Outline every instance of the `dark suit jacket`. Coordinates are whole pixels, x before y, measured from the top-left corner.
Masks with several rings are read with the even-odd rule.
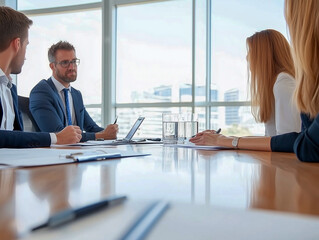
[[[66,125],[66,116],[64,107],[63,103],[55,86],[51,78],[47,80],[41,80],[32,90],[30,94],[30,110],[37,124],[41,131],[50,132],[54,132],[61,131]],[[87,131],[84,133],[82,133],[82,137],[81,141],[94,140],[95,138],[95,133],[104,130],[104,129],[98,126],[89,115],[84,106],[82,97],[81,92],[73,88],[71,92],[73,101],[73,105],[75,112],[75,117],[78,125],[82,131]]]
[[[319,113],[315,119],[311,119],[308,114],[301,113],[302,127],[302,132],[298,133],[293,132],[275,136],[271,138],[271,151],[290,152],[295,152],[299,160],[306,162],[319,162]]]
[[[11,94],[12,94],[15,116],[14,127],[14,131],[0,130],[0,148],[10,148],[8,147],[17,148],[40,147],[48,147],[51,143],[51,139],[49,133],[31,133],[23,132],[23,124],[21,114],[18,108],[18,101],[17,90],[14,84],[11,89]],[[0,104],[0,122],[1,124],[3,115],[1,101]]]

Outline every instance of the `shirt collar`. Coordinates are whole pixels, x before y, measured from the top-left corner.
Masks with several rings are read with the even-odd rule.
[[[52,76],[51,77],[51,78],[58,92],[60,92],[66,87],[62,86],[64,85],[62,84]],[[69,88],[67,88],[71,93],[71,86],[70,84]]]
[[[4,84],[5,85],[10,89],[12,88],[12,83],[11,78],[8,78],[5,74],[1,68],[0,69],[0,84]]]

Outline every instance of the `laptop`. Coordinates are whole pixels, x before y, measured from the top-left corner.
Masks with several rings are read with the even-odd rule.
[[[159,138],[151,138],[136,140],[132,140],[133,137],[136,132],[142,123],[144,121],[145,117],[139,117],[134,124],[128,133],[125,138],[121,139],[111,140],[98,141],[94,140],[88,141],[84,143],[77,143],[77,145],[85,146],[100,145],[118,145],[130,143],[139,144],[158,144],[162,143],[161,139]]]
[[[144,121],[145,117],[139,117],[134,124],[130,130],[125,138],[121,139],[119,139],[115,140],[115,143],[126,143],[131,142],[134,135],[142,123]]]

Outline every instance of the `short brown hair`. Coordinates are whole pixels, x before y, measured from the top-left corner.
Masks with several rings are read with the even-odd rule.
[[[0,6],[0,53],[9,47],[11,41],[16,38],[20,38],[22,42],[23,41],[27,35],[27,32],[29,28],[32,24],[34,22],[27,17],[22,13],[5,6]]]
[[[48,58],[50,63],[52,63],[56,61],[56,52],[59,50],[73,50],[75,53],[75,49],[73,45],[66,41],[59,41],[58,43],[54,44],[49,48],[48,53]]]

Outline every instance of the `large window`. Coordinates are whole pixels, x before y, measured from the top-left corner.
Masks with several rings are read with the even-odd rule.
[[[247,84],[246,38],[255,32],[269,28],[273,28],[280,31],[285,35],[286,31],[283,13],[283,0],[272,0],[263,2],[250,0],[237,1],[201,0],[142,1],[126,0],[118,4],[114,1],[113,6],[116,10],[116,17],[114,34],[116,40],[113,46],[116,53],[115,63],[116,71],[114,78],[116,89],[116,100],[114,105],[119,115],[128,116],[139,114],[144,115],[152,113],[152,124],[160,125],[160,116],[163,111],[196,112],[199,117],[199,130],[223,128],[223,134],[242,135],[264,135],[264,129],[263,124],[257,124],[250,112]],[[159,111],[154,111],[157,106]]]
[[[30,31],[30,43],[27,53],[27,59],[22,72],[18,77],[18,91],[20,95],[28,95],[30,90],[39,80],[48,78],[51,74],[47,58],[47,49],[54,43],[60,40],[68,40],[76,46],[77,57],[81,59],[77,81],[73,86],[81,90],[88,110],[99,124],[108,125],[117,114],[120,127],[119,137],[125,135],[138,116],[143,114],[146,118],[138,134],[140,136],[161,136],[161,113],[166,112],[196,112],[199,118],[199,130],[222,128],[224,134],[241,135],[256,134],[263,135],[263,124],[256,124],[250,112],[247,88],[246,38],[255,32],[272,27],[286,35],[286,29],[283,12],[283,0],[256,1],[252,0],[162,0],[104,0],[100,1],[86,0],[79,1],[71,0],[62,2],[57,0],[48,1],[34,0],[18,0],[18,9],[23,11],[35,22]]]
[[[239,1],[233,0],[229,0],[223,1],[213,0],[211,6],[211,66],[211,91],[216,91],[211,96],[211,101],[225,101],[225,107],[217,109],[214,114],[216,113],[218,117],[214,121],[224,129],[229,129],[230,132],[237,128],[239,133],[244,132],[250,134],[264,134],[264,128],[262,124],[257,125],[254,120],[248,107],[236,106],[226,106],[227,102],[245,101],[249,100],[247,90],[246,38],[258,31],[271,28],[275,29],[286,35],[286,30],[283,12],[283,8],[284,0],[255,1],[249,0],[243,0]]]

